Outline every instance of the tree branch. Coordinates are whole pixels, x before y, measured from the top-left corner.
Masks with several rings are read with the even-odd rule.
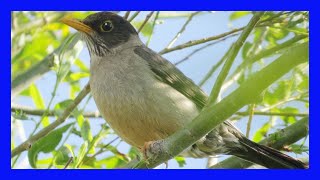
[[[133,21],[133,20],[140,12],[141,11],[136,11],[128,20],[129,22]]]
[[[151,11],[146,17],[142,24],[141,25],[138,30],[138,33],[140,33],[142,29],[143,29],[145,25],[151,17],[153,15],[154,11]]]
[[[38,63],[33,66],[24,72],[20,74],[13,79],[11,83],[11,99],[12,99],[22,91],[28,87],[35,81],[39,79],[41,76],[50,71],[50,70],[54,65],[54,63],[55,55],[61,51],[61,49],[65,47],[64,45],[66,44],[62,43],[60,46]],[[78,36],[72,40],[72,42],[67,46],[72,47],[79,41],[80,37]]]
[[[219,35],[214,36],[205,38],[202,39],[189,41],[183,44],[178,45],[171,48],[166,48],[160,51],[159,54],[165,54],[174,51],[183,49],[189,47],[204,43],[211,41],[221,39],[219,38],[224,38],[233,34],[241,31],[245,29],[247,27],[245,26],[243,27],[234,29],[228,32],[223,33]],[[267,19],[261,21],[257,26],[257,27],[261,27],[270,26],[270,22],[272,22],[276,23],[277,21],[274,22],[273,20],[278,17],[282,15],[284,15],[284,13],[280,13]]]
[[[186,21],[182,27],[172,40],[170,41],[166,48],[167,49],[169,49],[176,41],[185,30],[188,24],[190,23],[194,16],[198,14],[199,13],[201,12],[195,12],[191,14]]]
[[[253,29],[256,25],[260,19],[264,12],[257,12],[251,19],[247,26],[246,27],[241,34],[237,41],[232,45],[231,50],[227,52],[225,64],[224,65],[216,80],[211,92],[207,105],[214,103],[215,103],[220,92],[222,84],[223,84],[235,59],[242,46]]]
[[[284,147],[285,145],[289,145],[294,143],[308,135],[309,123],[309,117],[305,117],[293,124],[268,136],[267,138],[261,141],[260,140],[260,144],[266,145],[272,147],[276,149],[280,149]],[[210,167],[211,168],[247,168],[254,164],[250,162],[234,156],[233,156],[229,158],[220,162],[215,165]]]
[[[39,18],[35,20],[30,21],[30,23],[24,25],[23,27],[15,28],[15,31],[12,32],[12,36],[16,36],[19,35],[24,32],[27,32],[35,28],[41,27],[49,23],[55,22],[56,21],[60,19],[64,16],[66,12],[60,12],[55,14],[44,16],[46,17]]]
[[[80,92],[76,98],[74,100],[64,111],[61,116],[58,117],[57,120],[52,123],[46,127],[39,131],[39,132],[32,136],[27,140],[15,148],[11,151],[11,158],[12,158],[24,151],[30,149],[33,143],[45,136],[61,124],[65,121],[72,112],[82,100],[90,91],[90,89],[89,82]]]
[[[308,37],[309,36],[303,35],[298,35],[291,39],[280,44],[276,46],[262,51],[246,60],[240,65],[239,65],[235,71],[228,79],[223,85],[222,88],[223,90],[227,88],[235,81],[240,77],[241,71],[242,70],[246,67],[254,63],[263,58],[273,55],[278,52],[293,45],[295,43],[299,41]]]
[[[28,115],[41,116],[45,113],[45,110],[41,109],[34,109],[29,107],[17,105],[13,105],[11,108],[11,112],[13,113],[15,112],[20,113],[24,113]],[[310,115],[307,113],[298,113],[278,112],[270,112],[254,111],[253,113],[254,115],[267,116],[288,116],[305,117]],[[100,113],[97,111],[95,112],[83,112],[83,114],[82,115],[87,118],[100,118],[102,117]],[[49,110],[46,115],[49,116],[57,116],[61,115],[61,113],[54,110]],[[247,116],[251,114],[247,111],[242,111],[244,112],[236,112],[235,115],[243,116]],[[69,117],[73,117],[72,113]]]
[[[293,47],[266,67],[255,74],[245,82],[241,84],[241,86],[217,104],[211,105],[207,108],[203,109],[201,113],[188,125],[167,138],[163,140],[157,141],[150,148],[150,152],[154,152],[149,156],[148,163],[144,161],[139,163],[138,168],[153,168],[179,154],[185,149],[195,143],[199,139],[205,135],[218,125],[227,119],[244,106],[256,100],[262,92],[274,82],[296,66],[300,64],[308,61],[309,51],[308,53],[309,46],[307,42]]]

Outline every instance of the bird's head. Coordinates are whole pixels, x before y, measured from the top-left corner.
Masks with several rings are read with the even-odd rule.
[[[113,51],[113,49],[118,47],[126,43],[133,37],[138,37],[137,31],[135,29],[127,20],[120,16],[116,14],[109,12],[99,12],[88,16],[83,20],[79,20],[67,17],[64,17],[61,21],[67,25],[77,30],[82,34],[83,38],[87,44],[91,56],[92,55],[99,56],[103,56]]]

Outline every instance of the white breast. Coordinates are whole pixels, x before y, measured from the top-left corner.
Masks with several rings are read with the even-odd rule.
[[[127,49],[113,56],[103,57],[91,57],[91,74],[90,81],[91,91],[97,106],[100,112],[116,133],[127,142],[132,145],[139,147],[143,146],[144,142],[157,140],[165,138],[191,121],[198,113],[198,111],[194,103],[170,86],[157,80],[147,64],[147,62],[134,53],[132,49]]]

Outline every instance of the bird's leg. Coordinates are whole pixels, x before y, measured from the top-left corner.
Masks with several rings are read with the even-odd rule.
[[[143,154],[144,159],[145,159],[147,163],[149,161],[147,160],[154,159],[159,155],[164,154],[162,153],[167,153],[164,149],[164,140],[158,140],[156,141],[151,141],[145,142],[143,148],[141,150]]]

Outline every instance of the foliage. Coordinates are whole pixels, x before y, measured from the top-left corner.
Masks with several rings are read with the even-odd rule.
[[[28,84],[12,100],[12,113],[11,120],[13,129],[17,127],[22,123],[24,129],[12,130],[11,147],[12,150],[24,140],[20,134],[26,132],[25,136],[30,137],[54,121],[66,108],[78,94],[90,76],[88,59],[84,59],[83,52],[83,45],[75,31],[59,22],[59,19],[69,13],[65,12],[12,12],[11,41],[11,74],[13,82],[20,75],[24,76],[32,67],[49,57],[53,57],[52,65],[40,74],[41,80],[31,79],[32,84]],[[131,161],[142,156],[136,148],[131,148],[125,153],[121,147],[123,143],[95,112],[91,112],[93,100],[90,95],[75,109],[70,112],[70,116],[60,128],[54,130],[33,144],[26,155],[22,154],[12,158],[12,168],[18,168],[22,157],[27,157],[29,162],[28,168],[122,168]],[[255,73],[260,70],[288,49],[308,40],[309,12],[268,12],[263,15],[262,19],[251,33],[233,64],[234,69],[230,72],[221,90],[221,98],[233,89],[238,87]],[[283,78],[273,83],[255,104],[254,112],[278,113],[289,114],[281,116],[267,115],[267,120],[256,124],[257,128],[252,128],[251,133],[253,141],[259,141],[272,132],[295,123],[299,118],[293,114],[308,113],[309,103],[309,75],[308,62],[296,67]],[[156,30],[161,28],[159,24],[178,19],[186,22],[193,12],[164,12],[154,13],[145,25],[144,20],[147,13],[141,13],[131,22],[137,30],[143,25],[141,36],[149,41],[153,41],[157,35]],[[222,31],[220,37],[211,42],[205,40],[192,46],[193,38],[188,42],[180,44],[182,49],[191,53],[185,58],[192,61],[193,55],[205,49],[214,48],[214,44],[228,39],[240,31],[242,27],[236,27],[240,29],[224,36]],[[256,12],[241,11],[229,13],[229,23],[235,23],[251,16]],[[303,158],[308,151],[308,144],[291,144],[286,148]],[[205,15],[215,16],[214,12],[202,12],[184,25],[188,27],[197,24],[192,22]],[[186,167],[188,163],[187,159],[179,156],[174,159],[180,167]],[[72,16],[82,19],[93,12],[72,12]],[[215,72],[222,63],[218,64],[218,58],[210,60]],[[235,115],[230,119],[237,120],[245,120],[249,117]],[[163,47],[163,49],[175,48],[176,39],[172,41],[168,40],[172,47]],[[201,82],[213,85],[207,77]],[[270,49],[274,50],[270,54],[264,51]],[[45,79],[55,79],[50,83]],[[167,36],[179,38],[181,34],[174,36]],[[187,34],[187,30],[182,30],[183,34]],[[214,71],[209,77],[215,77]],[[253,113],[254,119],[258,117]],[[198,48],[202,43],[203,47]],[[225,47],[226,52],[229,47]],[[248,125],[249,130],[252,125]]]

